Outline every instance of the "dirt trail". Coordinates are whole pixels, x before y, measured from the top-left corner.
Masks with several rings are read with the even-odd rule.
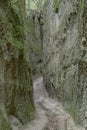
[[[46,112],[39,103],[39,102],[42,98],[47,97],[47,94],[44,88],[42,83],[43,79],[42,77],[34,81],[33,85],[34,89],[34,99],[36,110],[36,115],[34,120],[27,124],[27,126],[23,129],[26,130],[45,130],[47,126],[48,122],[47,115],[46,117]]]
[[[43,84],[43,78],[41,77],[36,80],[35,80],[33,85],[34,87],[34,98],[36,109],[36,117],[33,121],[28,124],[24,130],[85,130],[85,129],[79,126],[76,126],[71,116],[65,111],[64,110],[62,105],[55,100],[52,99],[48,97],[48,95]]]
[[[38,79],[34,81],[33,85],[34,89],[34,98],[36,110],[36,115],[34,120],[30,122],[26,125],[20,129],[21,130],[85,130],[85,129],[79,126],[76,126],[71,116],[66,112],[60,102],[59,104],[57,101],[50,98],[49,98],[47,93],[43,84],[43,78],[41,77],[39,78]],[[14,129],[13,130],[20,130],[16,128]]]

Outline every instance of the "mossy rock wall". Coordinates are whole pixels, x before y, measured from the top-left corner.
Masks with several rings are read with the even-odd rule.
[[[0,130],[12,130],[12,129],[9,122],[6,114],[5,109],[4,107],[0,105]]]
[[[5,106],[6,114],[10,116],[10,115],[14,116],[19,119],[19,121],[23,124],[27,123],[30,120],[34,117],[34,107],[33,94],[33,90],[31,74],[31,70],[29,60],[27,60],[26,53],[24,50],[25,46],[26,46],[25,41],[27,41],[23,39],[26,39],[25,32],[24,17],[25,19],[25,6],[24,1],[22,1],[18,0],[16,3],[12,3],[13,1],[14,0],[9,0],[4,2],[0,1],[0,58],[2,62],[1,64],[0,62],[0,81],[1,79],[0,88],[1,92],[0,90],[1,104],[2,102]],[[0,130],[4,130],[5,129],[0,129]],[[22,7],[22,11],[20,10]],[[4,93],[4,97],[3,95]]]

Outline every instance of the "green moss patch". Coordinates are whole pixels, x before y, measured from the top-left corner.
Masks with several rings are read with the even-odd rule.
[[[12,129],[9,122],[8,121],[4,112],[0,107],[0,130],[12,130]]]

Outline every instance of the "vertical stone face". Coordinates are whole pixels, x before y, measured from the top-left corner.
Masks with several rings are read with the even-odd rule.
[[[44,57],[44,79],[48,92],[51,97],[56,98],[63,103],[65,107],[68,111],[74,118],[77,122],[82,123],[82,121],[84,126],[84,121],[87,125],[87,121],[82,118],[85,118],[85,114],[87,109],[86,106],[87,100],[86,87],[86,43],[87,41],[85,36],[87,31],[86,28],[86,8],[84,2],[85,1],[81,1],[75,0],[77,1],[68,0],[70,1],[65,0],[59,1],[55,1],[49,0],[48,2],[47,9],[45,13],[46,17],[46,21],[44,27],[44,37],[43,41]],[[82,109],[84,106],[84,110]]]
[[[24,124],[34,117],[34,111],[33,92],[31,76],[31,71],[29,61],[27,60],[26,53],[24,50],[24,48],[26,45],[24,39],[25,39],[24,24],[24,15],[25,7],[22,6],[25,4],[18,2],[18,4],[16,6],[14,3],[10,3],[14,1],[9,1],[4,4],[4,2],[0,1],[1,2],[0,9],[0,62],[1,60],[0,65],[0,105],[4,106],[6,113],[6,114],[11,115],[19,119],[22,124]],[[18,9],[19,10],[15,10],[15,5]],[[1,128],[1,126],[0,125],[1,130],[5,130],[6,129]],[[20,10],[21,6],[23,10],[22,11]],[[0,120],[2,120],[2,118],[0,115]],[[7,129],[6,130],[10,130],[10,127]],[[2,109],[0,106],[0,110]],[[7,121],[7,116],[6,119]]]
[[[29,52],[30,56],[30,61],[31,63],[33,76],[36,77],[42,75],[42,52],[43,48],[42,44],[44,43],[42,43],[43,37],[43,24],[41,20],[43,20],[43,16],[41,12],[37,10],[29,10],[29,15],[27,16],[28,22],[28,39],[27,37],[29,44],[30,45],[28,45],[30,49],[28,50],[30,53]]]
[[[80,113],[81,113],[80,116],[83,122],[83,124],[87,130],[87,50],[86,52],[87,48],[87,13],[86,15],[87,9],[87,1],[85,0],[84,1],[84,5],[82,17],[81,23],[80,26],[81,24],[80,28],[82,29],[81,35],[81,39],[80,54],[79,69],[79,87],[81,91],[79,91],[79,96],[81,108]]]
[[[3,8],[6,9],[3,7],[7,6],[7,1],[3,2],[5,1],[1,2],[3,1],[0,1],[0,130],[11,130],[11,127],[9,122],[7,116],[5,108],[5,88],[4,90],[5,85],[4,72],[4,61],[3,50],[3,46],[2,45],[4,44],[5,40],[5,30],[4,29],[2,20],[4,15]]]

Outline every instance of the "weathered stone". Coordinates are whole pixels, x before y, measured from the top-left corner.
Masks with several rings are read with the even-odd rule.
[[[86,2],[85,4],[83,3],[87,1],[86,0],[82,1],[74,0],[76,1],[70,0],[63,0],[59,2],[56,4],[56,8],[58,8],[58,12],[54,12],[53,0],[49,0],[46,9],[45,13],[46,21],[44,25],[44,36],[43,40],[44,58],[44,79],[46,87],[50,96],[57,99],[62,102],[66,109],[74,118],[76,122],[78,122],[84,126],[84,124],[87,124],[87,120],[85,119],[85,115],[87,108],[87,98],[86,85],[87,77],[86,79],[87,74],[86,72],[87,64],[86,66],[87,57],[86,53],[87,48],[86,43],[87,39],[86,38],[87,29],[86,24],[87,20],[86,15],[87,10],[86,7]],[[81,114],[82,116],[79,115]]]
[[[29,10],[29,15],[27,16],[28,18],[28,32],[27,30],[28,34],[28,37],[27,38],[29,43],[28,47],[29,45],[29,49],[28,52],[29,50],[30,61],[32,69],[33,76],[34,78],[38,76],[42,75],[42,63],[43,47],[43,42],[42,44],[43,40],[43,15],[41,11],[37,10]]]

